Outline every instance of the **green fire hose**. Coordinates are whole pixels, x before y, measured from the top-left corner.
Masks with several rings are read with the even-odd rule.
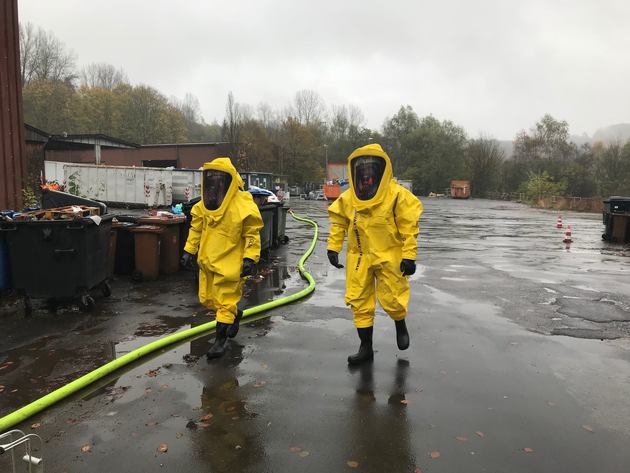
[[[0,419],[0,434],[11,427],[69,396],[117,370],[155,351],[172,344],[199,336],[214,329],[217,321],[212,321],[205,324],[170,335],[143,346],[116,359],[25,406]],[[310,294],[315,288],[315,282],[311,275],[304,270],[303,264],[313,251],[318,237],[318,227],[314,221],[304,218],[297,217],[293,212],[289,210],[294,219],[314,226],[314,237],[308,250],[301,258],[298,265],[301,276],[307,280],[309,284],[306,288],[292,295],[246,309],[243,313],[243,319],[256,314],[296,301]]]

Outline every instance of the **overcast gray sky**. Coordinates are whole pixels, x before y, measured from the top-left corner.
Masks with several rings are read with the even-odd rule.
[[[124,69],[133,85],[150,85],[166,96],[183,99],[187,92],[198,98],[205,121],[222,121],[229,91],[236,102],[256,106],[267,103],[277,112],[291,104],[297,91],[315,90],[328,106],[355,105],[365,114],[367,128],[380,129],[384,120],[396,114],[401,106],[410,105],[420,117],[429,115],[461,125],[472,138],[482,134],[504,140],[534,126],[546,113],[569,123],[572,135],[593,134],[597,129],[619,123],[630,123],[630,1],[624,0],[385,0],[376,2],[371,0],[99,0],[18,0],[19,21],[49,30],[77,56],[77,67],[103,62]]]

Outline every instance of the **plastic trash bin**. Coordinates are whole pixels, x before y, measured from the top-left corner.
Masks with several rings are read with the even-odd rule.
[[[273,244],[273,231],[274,217],[275,205],[271,204],[265,204],[259,207],[259,209],[263,220],[264,226],[260,231],[261,245],[261,252],[268,251],[272,248]]]
[[[32,311],[31,299],[39,299],[44,298],[52,300],[79,297],[80,310],[89,311],[96,305],[88,291],[98,287],[106,298],[111,295],[111,288],[108,281],[108,254],[111,225],[113,215],[51,220],[20,220],[0,222],[0,231],[5,235],[8,248],[13,286],[24,299],[25,313],[28,317]]]
[[[114,256],[114,274],[127,276],[130,275],[135,268],[135,248],[134,235],[130,230],[138,224],[130,222],[115,220],[112,224],[112,228],[116,233],[116,252]]]
[[[139,217],[137,221],[141,225],[147,225],[160,227],[164,230],[160,235],[160,274],[171,274],[179,271],[179,267],[181,254],[180,237],[180,230],[181,226],[186,224],[186,215],[176,215],[174,216],[147,216]]]
[[[630,197],[617,196],[613,196],[608,199],[603,201],[604,205],[603,218],[603,223],[605,226],[605,231],[602,237],[604,240],[614,242],[623,242],[630,241]]]
[[[114,274],[116,253],[117,239],[117,231],[114,227],[114,222],[110,229],[110,235],[108,243],[109,247],[108,252],[108,277],[112,277]]]
[[[0,291],[7,289],[11,287],[11,278],[9,260],[9,254],[5,234],[0,232]]]
[[[135,256],[135,268],[131,274],[132,280],[137,281],[150,281],[158,279],[160,272],[160,249],[161,235],[164,231],[163,227],[152,225],[137,225],[130,229],[134,236]]]

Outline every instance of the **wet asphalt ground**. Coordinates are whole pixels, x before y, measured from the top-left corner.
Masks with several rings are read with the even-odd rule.
[[[412,344],[406,352],[396,349],[394,324],[379,308],[375,324],[375,362],[356,368],[348,367],[346,358],[360,345],[349,310],[344,306],[344,272],[327,264],[325,241],[329,232],[325,201],[291,201],[296,215],[314,220],[319,225],[317,244],[304,266],[318,284],[311,295],[263,314],[263,319],[245,322],[223,358],[208,363],[204,355],[214,337],[211,333],[154,352],[13,427],[42,437],[45,472],[345,472],[630,472],[630,296],[628,247],[602,241],[602,215],[562,212],[563,229],[556,228],[558,213],[500,201],[423,198],[418,271],[411,279],[412,292],[408,322]],[[34,303],[33,317],[25,320],[21,303],[10,304],[0,310],[0,413],[2,417],[106,363],[162,337],[205,323],[213,319],[197,302],[194,273],[182,272],[150,282],[133,282],[126,275],[112,279],[112,297],[95,296],[96,306],[92,314],[70,307],[52,313]],[[286,227],[290,242],[273,251],[246,285],[245,308],[292,295],[308,286],[296,267],[313,240],[313,227],[288,217]],[[0,471],[11,471],[8,455],[0,455]],[[573,243],[565,245],[566,225],[571,225]]]

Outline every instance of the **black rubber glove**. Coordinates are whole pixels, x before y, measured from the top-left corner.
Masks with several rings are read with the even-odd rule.
[[[191,254],[187,252],[184,252],[182,256],[180,261],[180,265],[181,269],[188,269],[193,267],[194,259],[194,255]]]
[[[337,268],[343,268],[344,266],[345,265],[339,264],[338,253],[334,251],[328,249],[327,254],[330,263]]]
[[[253,260],[249,258],[244,258],[241,272],[240,277],[245,277],[251,275],[252,272],[254,267],[254,260]]]
[[[407,259],[403,259],[400,265],[400,269],[401,271],[403,276],[407,276],[412,275],[415,273],[416,269],[416,264],[414,260]]]

